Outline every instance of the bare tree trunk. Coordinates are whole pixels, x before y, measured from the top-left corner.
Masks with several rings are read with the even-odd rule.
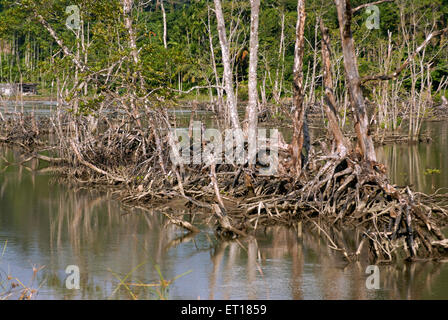
[[[84,57],[84,64],[87,65],[88,63],[88,52],[86,47],[85,34],[86,33],[85,30],[84,21],[81,21],[81,46]],[[84,95],[87,96],[88,92],[88,86],[86,82],[84,85]],[[89,30],[87,30],[87,33],[89,33]]]
[[[411,54],[409,53],[408,57],[402,65],[398,68],[391,74],[387,75],[383,75],[367,76],[361,79],[361,81],[363,84],[369,81],[378,80],[394,80],[403,72],[422,50],[424,50],[429,43],[430,43],[432,39],[439,35],[443,35],[448,32],[448,28],[440,30],[431,32],[425,39],[417,49]]]
[[[324,25],[322,19],[320,22],[320,27],[322,35],[322,58],[323,78],[323,82],[325,93],[325,100],[324,109],[329,122],[328,124],[330,132],[332,133],[336,147],[336,149],[340,156],[344,156],[347,152],[347,147],[346,147],[343,134],[339,126],[338,121],[336,101],[333,89],[333,82],[331,68],[331,50],[330,39],[328,29]]]
[[[134,64],[134,80],[135,82],[139,77],[140,81],[140,85],[143,90],[144,84],[144,80],[142,75],[138,68],[139,64],[139,55],[136,42],[136,38],[135,33],[133,27],[132,15],[132,11],[134,0],[121,0],[122,4],[124,17],[125,27],[128,32],[129,38],[129,45]],[[139,127],[141,128],[141,121],[140,121],[135,99],[135,97],[132,93],[130,101],[133,114]]]
[[[123,8],[124,19],[125,23],[125,27],[128,32],[129,38],[129,46],[131,50],[131,53],[136,70],[136,74],[135,77],[140,79],[140,85],[142,89],[145,83],[141,72],[140,72],[138,67],[140,62],[139,56],[139,52],[137,46],[136,40],[136,36],[135,32],[133,28],[132,9],[133,8],[134,0],[121,0]]]
[[[280,103],[281,89],[281,84],[279,84],[279,77],[280,67],[282,67],[282,71],[283,70],[284,62],[284,41],[285,37],[284,33],[285,25],[285,14],[282,9],[281,18],[281,31],[279,47],[279,51],[277,64],[275,80],[274,85],[273,96],[277,103]],[[283,80],[283,72],[282,73],[280,82],[281,81]]]
[[[316,76],[317,63],[318,51],[318,40],[317,38],[319,26],[318,23],[318,18],[316,18],[315,27],[315,39],[314,43],[313,60],[313,65],[311,79],[310,87],[309,100],[311,105],[315,105],[315,96]]]
[[[218,32],[221,47],[223,64],[224,68],[224,76],[225,88],[227,96],[227,103],[228,111],[231,123],[233,129],[237,130],[241,130],[240,123],[238,117],[237,107],[237,103],[233,86],[233,81],[231,64],[229,46],[227,38],[224,17],[221,4],[221,0],[214,0],[215,8],[215,13],[217,18]]]
[[[223,95],[221,87],[220,89],[221,83],[220,78],[218,74],[216,63],[216,60],[214,52],[213,40],[211,28],[210,17],[210,9],[208,6],[208,23],[207,25],[209,38],[209,42],[211,57],[215,79],[216,84],[217,88],[218,102],[218,111],[219,115],[224,115],[223,108]]]
[[[348,85],[351,105],[354,111],[355,121],[355,130],[357,135],[359,148],[361,153],[365,160],[376,161],[376,156],[373,141],[370,135],[368,126],[369,124],[364,98],[360,85],[361,81],[359,74],[355,50],[354,41],[352,36],[351,27],[352,11],[349,0],[334,0],[337,8],[340,31],[344,61],[345,72],[346,76],[346,81]]]
[[[352,14],[364,8],[375,5],[381,4],[387,2],[393,2],[396,0],[378,0],[380,1],[376,1],[360,5],[352,10]]]
[[[259,18],[260,0],[251,0],[251,18],[250,41],[250,51],[249,74],[248,90],[249,100],[246,112],[248,120],[248,141],[249,149],[248,160],[251,167],[255,162],[257,145],[256,147],[256,140],[258,117],[258,110],[257,105],[258,101],[257,78],[258,52],[259,42],[258,36]]]
[[[121,0],[123,8],[125,27],[128,32],[129,36],[129,45],[131,50],[131,54],[133,58],[135,65],[137,65],[139,61],[138,52],[136,42],[135,32],[134,32],[132,24],[132,19],[131,17],[133,4],[134,0]]]
[[[76,59],[80,61],[80,30],[78,30],[75,32],[76,40]],[[74,85],[74,86],[78,86],[79,78],[79,70],[78,66],[75,66]],[[77,99],[75,99],[74,102],[74,109],[75,113],[78,113],[78,110],[79,104]]]
[[[164,48],[167,49],[167,27],[166,14],[163,2],[163,0],[160,0],[161,7],[163,20],[163,38]]]
[[[58,36],[54,30],[49,24],[43,17],[41,14],[39,14],[35,9],[34,12],[35,16],[44,27],[50,34],[52,37],[62,50],[65,55],[71,58],[71,59],[74,63],[80,70],[85,71],[87,68],[70,50],[64,43],[62,39],[58,37]]]
[[[302,152],[304,141],[304,129],[305,113],[304,98],[303,75],[304,38],[304,33],[306,17],[305,6],[305,0],[298,0],[297,10],[298,14],[296,29],[296,38],[294,56],[293,79],[293,102],[294,106],[293,125],[293,135],[291,145],[293,167],[297,175],[300,175],[302,166]]]

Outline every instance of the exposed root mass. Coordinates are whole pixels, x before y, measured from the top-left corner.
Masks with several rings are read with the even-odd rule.
[[[124,203],[155,204],[165,204],[174,199],[183,199],[193,211],[200,208],[213,215],[217,223],[217,230],[223,237],[232,238],[249,235],[264,225],[283,224],[294,226],[302,222],[314,228],[327,239],[330,247],[341,252],[348,260],[357,259],[364,248],[368,248],[372,259],[379,261],[391,261],[398,258],[418,259],[423,258],[439,259],[448,253],[448,245],[442,231],[448,220],[447,197],[442,193],[427,195],[389,184],[384,165],[363,160],[355,153],[343,157],[321,154],[311,157],[298,178],[279,170],[282,174],[267,177],[259,174],[257,168],[250,170],[247,166],[221,165],[203,165],[175,166],[170,163],[169,147],[172,138],[161,130],[149,129],[145,131],[134,127],[122,119],[118,121],[78,118],[61,125],[61,119],[46,120],[29,127],[9,121],[3,124],[0,136],[0,142],[22,147],[26,160],[36,158],[65,167],[63,174],[81,183],[120,185],[119,196]],[[352,249],[339,237],[337,230],[349,228],[362,233],[363,239]],[[171,222],[192,232],[199,232],[198,228],[173,212],[165,212]],[[51,133],[51,138],[42,139],[42,132]],[[86,130],[71,131],[73,127],[80,128],[84,126]],[[53,150],[48,155],[36,150]],[[280,162],[286,161],[280,152]],[[70,133],[71,139],[64,138]],[[77,126],[71,126],[77,120]],[[94,125],[96,129],[86,127]]]

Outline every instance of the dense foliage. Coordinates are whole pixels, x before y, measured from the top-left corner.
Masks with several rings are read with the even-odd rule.
[[[43,15],[68,47],[75,53],[83,57],[94,70],[100,70],[128,53],[122,44],[126,39],[121,8],[118,0],[97,1],[79,0],[0,0],[0,82],[37,82],[44,91],[54,87],[57,80],[64,81],[68,74],[74,77],[74,69],[53,39],[36,20],[33,9]],[[209,41],[209,25],[212,38],[218,73],[222,74],[220,51],[212,2],[205,0],[165,1],[167,33],[167,49],[163,43],[163,18],[161,3],[157,1],[136,1],[134,24],[137,33],[144,77],[152,87],[172,88],[184,91],[196,86],[210,86],[216,84]],[[429,32],[446,27],[448,19],[448,1],[444,0],[398,0],[380,5],[380,28],[369,30],[365,24],[369,16],[364,8],[354,14],[353,31],[358,50],[358,60],[361,76],[384,72],[384,58],[390,35],[393,47],[392,66],[397,66],[422,42]],[[294,48],[297,1],[291,0],[274,1],[266,0],[262,2],[260,17],[260,61],[258,73],[259,83],[266,99],[271,100],[275,91],[282,97],[291,95],[292,68]],[[339,89],[343,88],[343,81],[336,10],[331,0],[320,0],[307,2],[306,51],[304,61],[304,70],[309,84],[314,83],[316,92],[320,91],[320,34],[317,21],[322,18],[330,29],[334,48],[335,74],[342,74],[337,80]],[[248,47],[250,20],[250,1],[227,1],[223,2],[231,45],[234,73],[240,99],[247,98]],[[432,40],[423,61],[430,64],[433,90],[437,88],[441,80],[448,75],[448,53],[445,37]],[[80,8],[82,27],[79,31],[69,30],[65,24],[70,13],[66,13],[66,6],[76,5]],[[403,91],[411,88],[408,72],[402,75],[404,82]],[[355,7],[368,1],[354,0],[351,5]],[[284,44],[282,44],[282,29],[284,33]],[[207,94],[207,90],[202,88],[201,93]]]

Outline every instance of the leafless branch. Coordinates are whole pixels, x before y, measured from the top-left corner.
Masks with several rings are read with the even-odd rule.
[[[363,4],[359,6],[352,9],[352,14],[364,8],[374,5],[376,5],[388,2],[393,2],[396,0],[378,0],[380,1],[370,2],[372,3]]]
[[[396,79],[398,75],[402,74],[401,73],[415,58],[429,43],[434,37],[441,35],[447,32],[448,28],[446,28],[441,30],[435,31],[430,33],[423,42],[416,50],[413,54],[408,57],[404,63],[391,74],[387,75],[382,75],[368,76],[364,77],[361,79],[361,83],[364,84],[370,81],[381,80],[389,80]]]

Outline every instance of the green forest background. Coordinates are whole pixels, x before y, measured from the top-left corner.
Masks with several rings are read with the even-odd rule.
[[[71,77],[74,72],[73,66],[49,34],[34,17],[32,7],[44,16],[64,42],[74,52],[78,52],[93,70],[100,70],[129,52],[122,44],[125,40],[121,7],[119,1],[47,0],[32,1],[0,0],[0,82],[26,82],[39,83],[40,93],[53,94],[56,81]],[[221,55],[212,2],[203,0],[189,1],[164,1],[167,24],[167,49],[163,42],[163,18],[160,1],[140,1],[135,8],[134,22],[144,75],[150,86],[186,91],[195,86],[215,86],[215,79],[209,41],[209,24],[212,38],[218,73],[222,74]],[[352,28],[357,49],[360,77],[384,73],[384,57],[390,39],[393,46],[391,68],[398,66],[425,38],[431,31],[442,29],[448,25],[448,0],[397,0],[392,3],[380,3],[380,28],[369,30],[365,24],[369,16],[364,8],[355,13]],[[297,12],[297,1],[291,0],[273,1],[261,0],[258,82],[266,99],[272,102],[275,89],[281,98],[291,96],[292,70]],[[333,49],[332,56],[336,75],[342,59],[336,11],[333,1],[307,1],[306,43],[304,63],[304,72],[308,79],[315,79],[315,93],[320,93],[320,33],[317,22],[322,19],[330,30]],[[226,1],[223,4],[233,60],[234,75],[240,101],[247,99],[248,51],[250,20],[250,1]],[[429,65],[432,78],[432,90],[436,90],[442,80],[448,76],[448,55],[446,35],[432,40],[423,59],[425,64]],[[82,34],[77,34],[64,25],[69,14],[65,12],[66,6],[76,5],[80,8],[82,23]],[[410,70],[403,72],[403,91],[411,88]],[[205,89],[197,89],[189,94],[207,96],[209,91]],[[342,71],[336,87],[339,91],[345,86]],[[282,21],[284,21],[284,44],[281,50]],[[367,2],[352,0],[352,8]],[[372,90],[368,84],[365,89],[368,97]]]

